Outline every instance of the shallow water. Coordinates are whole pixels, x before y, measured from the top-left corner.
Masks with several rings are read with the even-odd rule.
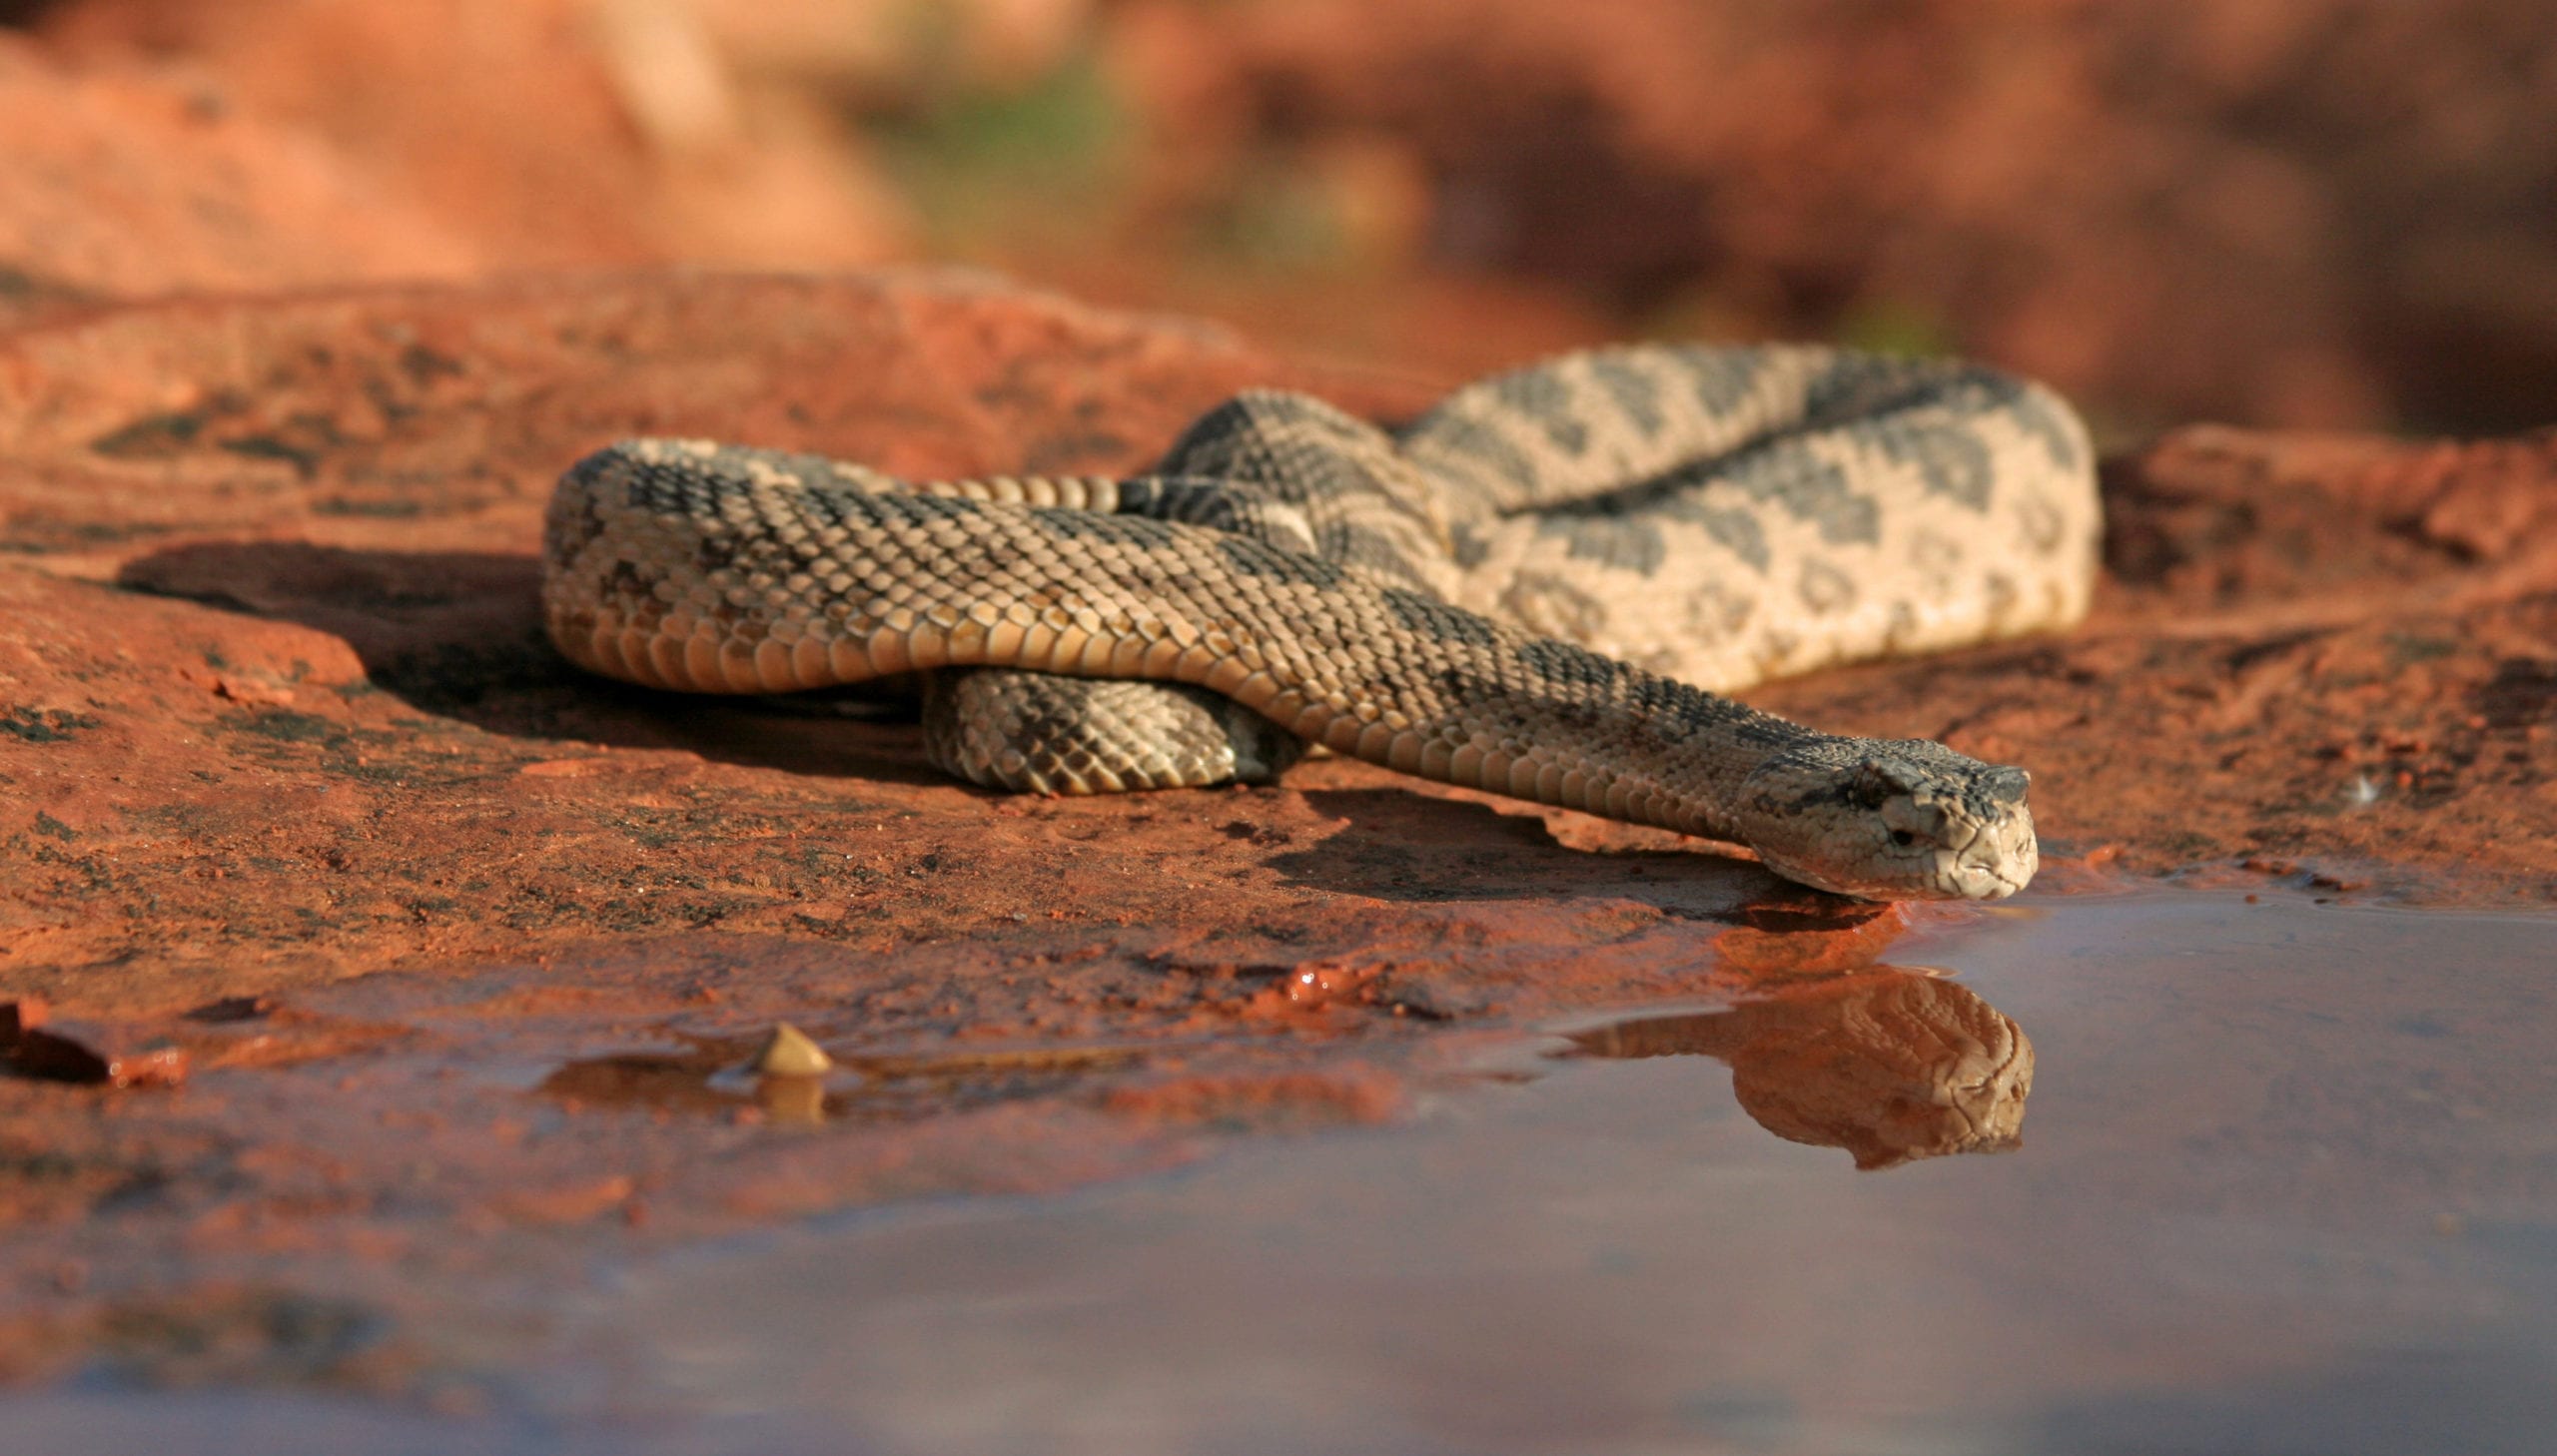
[[[960,1200],[862,1213],[607,1273],[564,1328],[560,1374],[526,1373],[527,1424],[447,1424],[278,1397],[63,1394],[0,1404],[28,1450],[127,1438],[180,1449],[429,1449],[1318,1453],[1322,1452],[2214,1453],[2541,1453],[2557,1447],[2557,919],[2158,894],[2051,899],[1906,937],[1892,951],[1951,974],[1878,971],[1813,984],[1769,1006],[1669,1008],[1577,1019],[1446,1076],[1414,1118],[1390,1126],[1250,1141],[1194,1169],[1049,1198]]]

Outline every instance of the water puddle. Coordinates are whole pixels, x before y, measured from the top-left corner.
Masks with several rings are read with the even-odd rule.
[[[2455,913],[2154,893],[2032,900],[2016,913],[1921,924],[1888,951],[1932,966],[1803,973],[1759,1000],[1583,1014],[1464,1054],[1402,1121],[1242,1140],[1191,1168],[1051,1197],[957,1199],[838,1215],[619,1269],[558,1316],[559,1377],[525,1374],[530,1424],[426,1422],[277,1396],[33,1397],[0,1408],[26,1436],[165,1438],[175,1421],[242,1432],[262,1451],[318,1450],[360,1426],[371,1449],[1163,1453],[1733,1452],[1992,1456],[2436,1456],[2557,1450],[2557,917]],[[1095,1069],[1048,1053],[855,1061],[820,1091],[813,1114],[839,1120],[1055,1087]],[[553,1100],[729,1115],[761,1094],[733,1074],[748,1045],[709,1045],[569,1064],[538,1090]]]
[[[2042,917],[1992,919],[1925,939],[1961,980],[1875,970],[1752,1006],[1570,1026],[1521,1050],[1535,1076],[1452,1092],[1411,1124],[1251,1146],[1196,1171],[1066,1197],[863,1215],[636,1274],[590,1317],[614,1330],[635,1385],[694,1410],[784,1412],[819,1422],[859,1450],[904,1451],[1546,1452],[2352,1453],[2545,1452],[2557,1413],[2557,921],[2184,896],[2045,901]]]
[[[1073,1088],[1094,1072],[1131,1066],[1146,1059],[1145,1049],[1101,1047],[982,1049],[963,1054],[841,1055],[826,1076],[757,1076],[749,1066],[759,1044],[749,1039],[690,1038],[690,1046],[679,1052],[618,1054],[566,1062],[538,1083],[536,1092],[569,1108],[620,1107],[803,1123],[908,1120],[1052,1094]]]

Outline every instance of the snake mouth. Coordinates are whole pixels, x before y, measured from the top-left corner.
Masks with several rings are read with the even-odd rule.
[[[1965,873],[1953,884],[1951,898],[1994,900],[2008,898],[2024,888],[2027,880],[2000,875],[1996,870],[1979,870]]]
[[[2027,887],[2039,867],[2038,844],[2030,814],[2020,807],[2016,813],[1998,820],[1976,825],[1967,840],[1940,857],[1949,898],[1992,900],[2008,898]]]

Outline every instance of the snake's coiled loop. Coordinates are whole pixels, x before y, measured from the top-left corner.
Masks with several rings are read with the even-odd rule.
[[[1777,674],[2063,626],[2083,615],[2095,577],[2099,511],[2084,426],[2048,390],[1978,366],[1799,348],[1634,348],[1571,356],[1468,386],[1402,430],[1388,433],[1305,396],[1247,392],[1200,419],[1153,472],[1132,478],[1018,477],[912,482],[824,457],[686,441],[633,440],[593,454],[563,477],[549,513],[543,604],[551,636],[581,666],[648,685],[711,692],[789,692],[914,671],[990,669],[931,689],[934,757],[982,782],[1053,791],[1153,787],[1277,773],[1300,740],[1429,777],[1739,842],[1802,883],[1871,898],[2009,895],[2032,876],[2037,857],[2024,774],[1926,742],[1822,735],[1713,695]]]

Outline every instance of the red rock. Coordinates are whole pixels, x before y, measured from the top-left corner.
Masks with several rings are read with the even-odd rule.
[[[0,171],[0,326],[16,317],[61,315],[102,296],[309,285],[321,282],[463,276],[487,265],[485,254],[415,206],[384,192],[345,159],[277,127],[232,113],[187,79],[111,65],[91,74],[73,73],[21,37],[0,30],[0,134],[8,138],[12,165]]]
[[[144,1086],[173,1087],[184,1083],[188,1069],[186,1052],[165,1039],[138,1035],[125,1027],[53,1018],[41,999],[25,998],[0,1006],[0,1056],[18,1075],[45,1080],[105,1085],[119,1089]]]
[[[373,228],[440,235],[468,252],[472,268],[499,270],[679,260],[740,266],[848,267],[903,253],[905,210],[865,169],[865,159],[795,107],[750,109],[725,92],[719,63],[681,6],[599,6],[579,0],[468,0],[419,7],[332,0],[256,0],[214,8],[165,0],[91,0],[47,16],[40,32],[52,53],[109,73],[132,73],[172,89],[266,137],[263,149],[281,159],[321,154],[394,206]],[[245,221],[324,256],[339,235],[368,227],[365,211],[352,205],[294,219],[263,219],[252,204]],[[131,142],[107,139],[122,165],[157,175],[169,165]],[[337,278],[382,277],[388,272],[343,266]]]
[[[2131,8],[1999,4],[1697,6],[1678,0],[1411,0],[1382,12],[1340,0],[1263,0],[1204,9],[1185,0],[985,0],[914,28],[878,4],[467,0],[415,8],[341,0],[87,0],[50,6],[0,48],[0,120],[21,165],[0,179],[0,317],[55,316],[102,296],[664,261],[836,270],[956,247],[1116,301],[1235,317],[1265,338],[1458,373],[1624,333],[1835,337],[1973,352],[2054,379],[2124,426],[2198,416],[2329,427],[2406,420],[2471,429],[2544,423],[2557,340],[2557,251],[2529,221],[2557,180],[2535,76],[2552,43],[2529,0],[2267,6],[2248,0]],[[898,174],[854,118],[938,147]],[[957,184],[992,200],[949,216],[934,192]],[[2439,529],[2496,536],[2518,523],[2453,515]]]
[[[1560,7],[1541,0],[1264,0],[1205,8],[1177,0],[1117,6],[1105,36],[1154,142],[1137,169],[1146,228],[1207,227],[1340,143],[1402,148],[1432,187],[1422,273],[1461,270],[1571,283],[1629,327],[1949,344],[2047,377],[2133,421],[2206,417],[2322,427],[2414,419],[2477,429],[2544,423],[2557,344],[2557,246],[2526,222],[2557,183],[2557,149],[2539,82],[2556,44],[2531,0],[2458,0],[2430,7],[2216,0],[2166,7],[1932,2],[1878,9],[1852,0],[1776,5],[1637,0]]]

